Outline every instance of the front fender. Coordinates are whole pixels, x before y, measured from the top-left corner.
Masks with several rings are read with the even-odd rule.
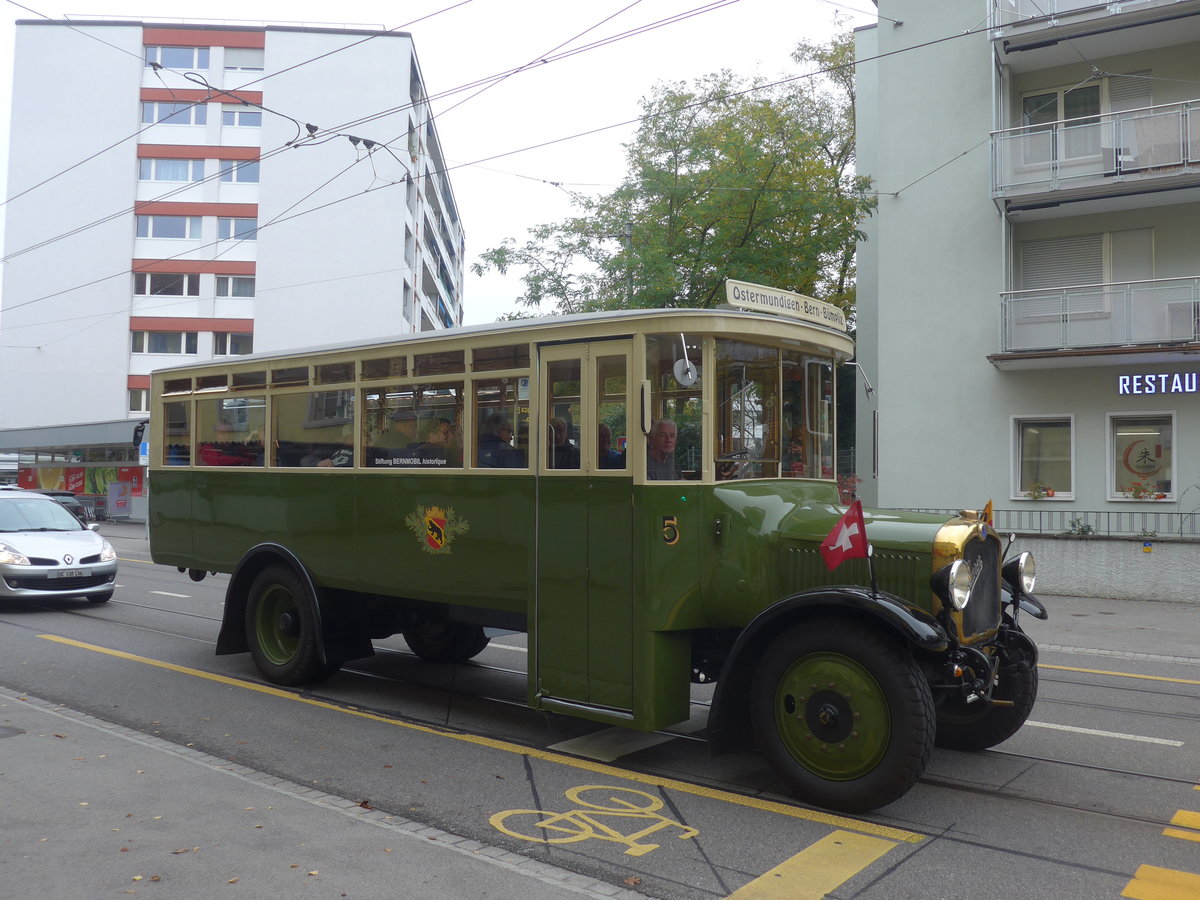
[[[857,619],[874,622],[883,630],[894,634],[916,649],[935,653],[947,650],[951,642],[940,623],[929,613],[893,595],[856,586],[844,586],[806,591],[786,597],[758,614],[741,632],[729,654],[718,679],[709,716],[708,741],[713,755],[751,748],[752,740],[748,698],[756,665],[770,641],[794,622],[813,615],[833,612]]]

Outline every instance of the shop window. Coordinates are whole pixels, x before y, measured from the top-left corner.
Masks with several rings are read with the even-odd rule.
[[[1161,412],[1136,415],[1108,415],[1110,463],[1109,499],[1150,500],[1174,499],[1173,466],[1174,414]]]
[[[1073,499],[1073,420],[1071,416],[1053,417],[1018,418],[1014,420],[1014,497],[1033,499],[1053,498]]]

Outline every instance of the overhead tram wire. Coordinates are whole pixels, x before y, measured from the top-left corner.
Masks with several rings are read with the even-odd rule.
[[[390,145],[398,141],[400,137],[395,138],[391,141],[386,142],[380,141],[371,141],[357,136],[344,133],[342,129],[361,124],[412,108],[412,102],[408,104],[345,123],[330,130],[321,129],[314,126],[306,126],[309,130],[308,138],[302,143],[296,140],[265,155],[260,156],[260,162],[269,158],[286,149],[313,146],[317,146],[340,137],[346,137],[353,142],[362,141],[383,148],[407,169],[407,165],[395,155]],[[717,0],[717,2],[707,4],[701,7],[694,8],[664,19],[659,20],[626,32],[606,38],[601,41],[590,44],[557,57],[541,59],[537,62],[548,63],[609,44],[616,40],[621,40],[661,27],[666,24],[672,24],[676,22],[738,2],[740,0]],[[17,251],[0,258],[0,262],[8,261],[33,250],[40,249],[62,239],[68,238],[91,228],[114,220],[122,216],[131,214],[136,207],[130,207],[76,228]],[[77,167],[129,140],[139,136],[156,123],[150,123],[132,135],[117,142],[69,168],[1,202],[0,207],[10,200],[14,200]],[[481,84],[490,86],[528,68],[532,63],[522,67],[509,70],[450,89],[434,96],[439,98],[463,91]],[[300,131],[300,125],[298,120],[287,114],[267,107],[261,104],[254,104],[237,97],[226,90],[214,88],[201,78],[201,83],[211,92],[224,94],[244,104],[255,106],[267,112],[284,118],[296,125],[299,135]],[[206,183],[216,176],[210,176],[199,182],[191,182],[154,199],[157,201],[165,199],[187,189],[192,185]],[[232,90],[238,91],[265,79],[260,78]],[[609,19],[605,20],[579,34],[585,34]],[[179,74],[186,78],[197,73],[179,72]],[[191,106],[209,102],[209,99],[191,104]],[[155,70],[166,68],[155,63]],[[452,9],[464,3],[459,3],[446,9]],[[290,68],[294,69],[306,63],[300,63]],[[322,57],[318,56],[306,61],[310,62]],[[348,46],[354,46],[364,42],[360,41]],[[465,3],[471,0],[464,0]],[[430,99],[427,95],[426,100]],[[323,54],[327,56],[331,54]]]
[[[937,45],[975,34],[984,29],[975,28],[890,51],[850,63],[833,66],[759,85],[722,95],[721,99],[732,97],[842,70],[849,66],[854,66]],[[655,113],[606,125],[503,152],[468,162],[446,167],[445,172],[477,165],[618,128],[657,118]],[[10,310],[23,307],[128,274],[128,269],[119,272],[5,307]],[[398,182],[367,189],[320,205],[293,215],[273,221],[276,225],[337,205],[365,194],[395,186]],[[682,108],[711,102],[714,98],[707,98]],[[203,247],[185,251],[191,253]],[[427,175],[416,175],[417,179]]]
[[[243,90],[277,75],[291,71],[375,39],[469,4],[474,0],[458,0],[460,1],[390,29],[368,35],[360,40],[296,63],[283,69],[264,75],[232,90]],[[45,185],[130,140],[137,138],[155,123],[151,123],[132,134],[98,151],[16,194],[0,200],[1,207]],[[62,23],[72,31],[93,39],[122,53],[135,56],[144,64],[145,58],[112,44],[71,25]],[[4,1],[50,22],[62,22],[13,0]]]

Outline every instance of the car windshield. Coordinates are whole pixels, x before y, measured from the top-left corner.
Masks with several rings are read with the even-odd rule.
[[[84,526],[66,509],[55,501],[45,497],[20,497],[0,501],[0,533],[52,531],[75,531],[82,530]]]

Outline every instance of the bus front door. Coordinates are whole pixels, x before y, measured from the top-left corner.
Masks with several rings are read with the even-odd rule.
[[[530,619],[530,704],[617,724],[630,722],[632,714],[632,626],[633,622],[631,465],[624,452],[627,437],[637,426],[637,415],[631,413],[630,340],[545,346],[539,352],[541,392],[529,439],[537,452],[538,498],[535,609]]]

